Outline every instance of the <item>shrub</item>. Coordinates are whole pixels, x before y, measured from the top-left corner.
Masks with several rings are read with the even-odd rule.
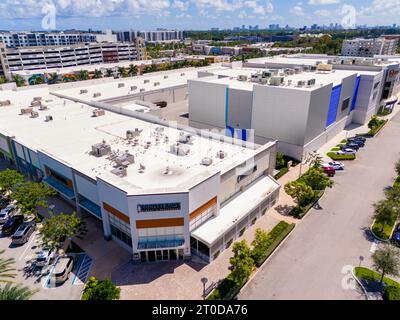
[[[99,280],[94,277],[90,277],[86,285],[82,296],[82,300],[95,300],[99,301],[106,300],[118,300],[120,297],[120,293],[121,289],[116,287],[111,280],[107,279],[102,281]]]
[[[333,160],[335,161],[344,160],[354,160],[356,159],[356,155],[355,154],[351,154],[339,155],[334,152],[328,152],[327,155],[328,156]]]
[[[362,279],[369,281],[376,282],[380,282],[381,276],[380,274],[370,269],[362,267],[355,267],[355,274],[357,278]],[[399,288],[400,288],[400,284],[397,282],[387,277],[384,277],[383,282],[388,286],[393,286]]]
[[[387,286],[385,290],[383,295],[383,299],[386,300],[400,300],[400,289],[399,287],[391,286]]]
[[[316,191],[316,194],[313,200],[307,205],[302,207],[298,206],[297,206],[291,210],[289,214],[294,217],[300,219],[305,216],[308,212],[313,206],[316,202],[316,201],[320,199],[324,193],[323,189],[319,191]]]
[[[287,167],[283,167],[274,177],[276,179],[278,179],[285,175],[289,170]]]
[[[339,147],[335,147],[330,150],[332,151],[340,151],[340,148]]]
[[[286,164],[285,157],[284,159],[284,154],[280,152],[277,152],[276,155],[276,169],[278,169],[283,168]]]

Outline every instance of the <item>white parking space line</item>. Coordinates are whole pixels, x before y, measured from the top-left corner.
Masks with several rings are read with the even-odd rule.
[[[19,261],[21,261],[25,256],[27,252],[27,250],[31,248],[32,247],[32,243],[34,242],[36,238],[36,234],[33,234],[31,238],[27,244],[26,247],[21,255],[18,260]]]

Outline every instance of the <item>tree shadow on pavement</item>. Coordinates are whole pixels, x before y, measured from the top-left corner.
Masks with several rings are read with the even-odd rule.
[[[275,207],[274,210],[280,214],[286,216],[288,216],[291,211],[294,207],[295,206],[283,205],[279,205]]]

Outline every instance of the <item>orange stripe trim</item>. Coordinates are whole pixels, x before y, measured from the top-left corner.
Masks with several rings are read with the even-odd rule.
[[[215,197],[213,198],[201,206],[197,209],[190,213],[189,218],[191,220],[192,220],[203,213],[205,211],[217,203],[217,197]]]
[[[136,228],[138,229],[151,228],[168,227],[183,226],[184,224],[184,218],[171,218],[167,219],[162,219],[142,220],[137,220],[136,223]]]
[[[129,217],[125,215],[125,214],[114,208],[106,203],[103,202],[103,208],[107,211],[115,216],[121,220],[129,224],[130,222],[130,221]]]

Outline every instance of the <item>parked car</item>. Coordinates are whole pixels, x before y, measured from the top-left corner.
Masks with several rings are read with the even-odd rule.
[[[344,164],[340,162],[336,161],[330,161],[332,162],[322,164],[322,167],[332,167],[336,170],[344,170]]]
[[[333,167],[329,166],[324,166],[323,169],[324,172],[327,176],[332,177],[335,175],[336,171]]]
[[[39,252],[36,259],[36,263],[35,263],[37,267],[43,267],[49,264],[51,264],[55,256],[56,251],[53,249],[43,249],[43,250]]]
[[[17,209],[16,206],[12,205],[10,205],[0,211],[0,224],[4,224],[11,216],[16,210]]]
[[[355,137],[351,137],[346,140],[351,141],[361,141],[365,143],[366,142],[366,138],[361,136],[353,136]]]
[[[363,147],[365,146],[365,142],[363,140],[355,139],[348,139],[348,144],[355,144],[359,146],[359,147]]]
[[[52,279],[56,282],[54,283],[59,284],[63,283],[67,280],[68,280],[69,276],[74,264],[74,258],[69,255],[65,255],[67,256],[62,256],[58,257],[54,265],[54,267],[52,273]]]
[[[167,107],[167,102],[165,101],[157,101],[159,102],[155,102],[154,104],[161,108],[163,108]]]
[[[4,198],[5,197],[0,197],[0,210],[6,208],[10,203],[11,202],[10,199]]]
[[[358,151],[360,147],[358,144],[354,143],[348,143],[342,146],[341,147],[342,151],[344,149],[348,149],[348,148]]]
[[[24,221],[24,216],[22,215],[15,215],[11,217],[5,222],[5,223],[2,228],[2,233],[6,235],[9,235],[13,234]]]
[[[341,150],[336,152],[337,155],[345,155],[356,154],[357,151],[353,149],[349,148],[346,148]]]
[[[392,241],[398,246],[400,246],[400,223],[398,223],[393,233],[392,237]]]
[[[31,222],[26,222],[22,223],[16,231],[12,236],[12,243],[16,245],[21,245],[27,242],[34,231],[37,224],[33,221],[29,221]]]

